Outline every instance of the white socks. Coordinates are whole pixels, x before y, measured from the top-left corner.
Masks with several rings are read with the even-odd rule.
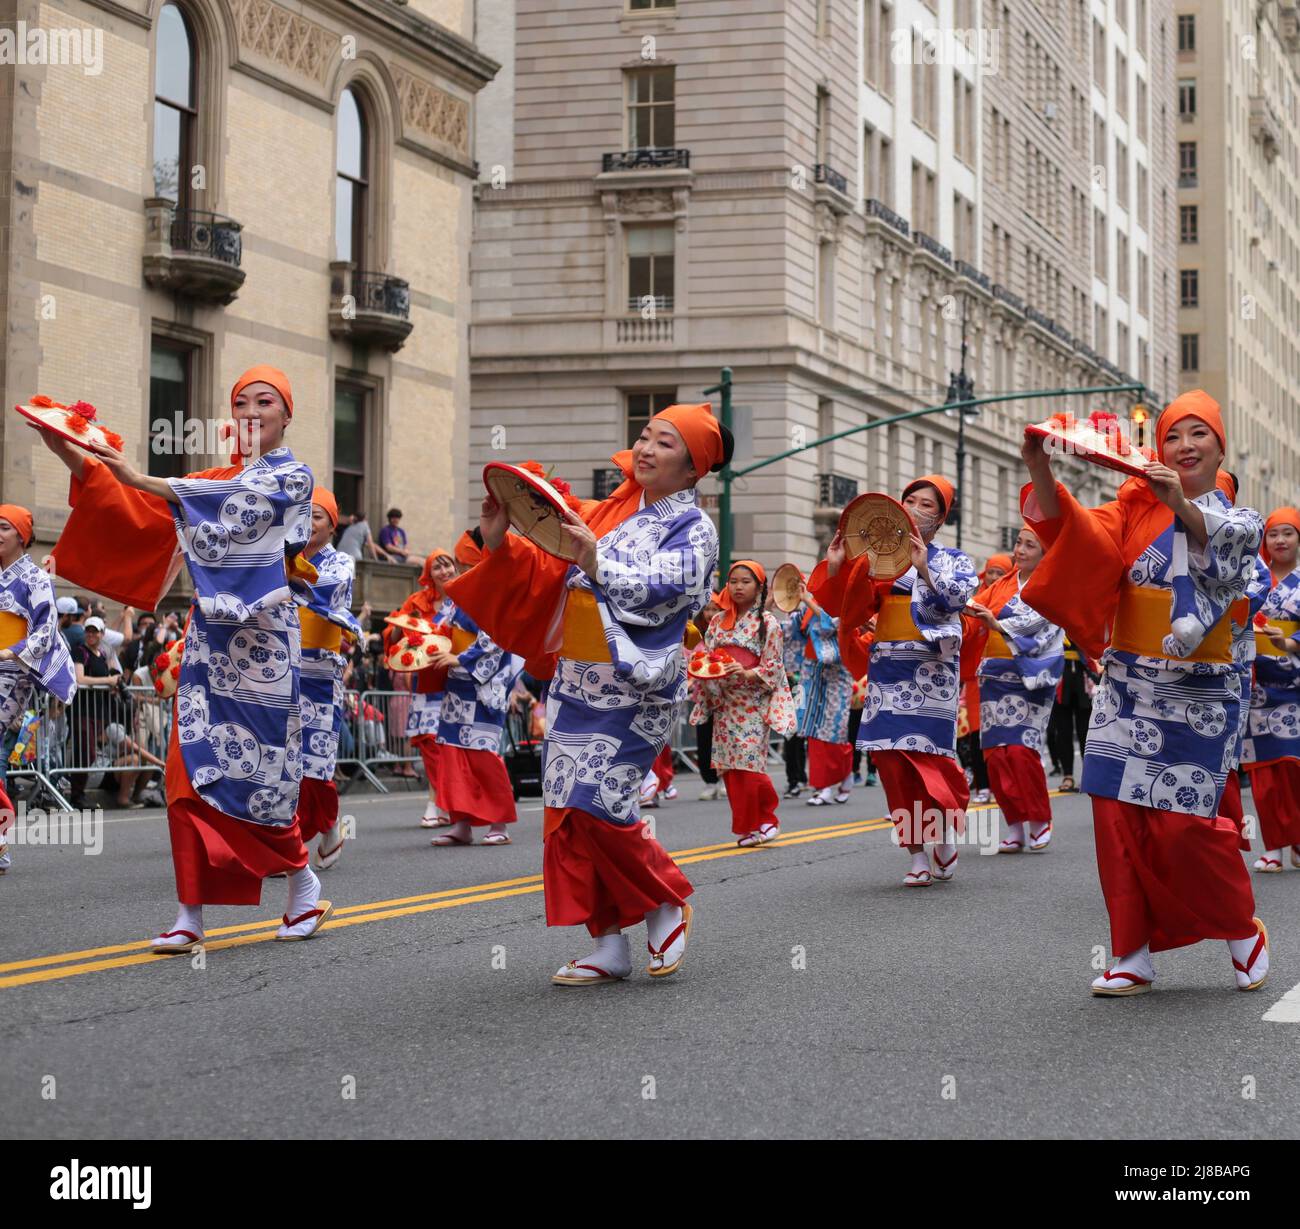
[[[1234,972],[1238,989],[1247,990],[1261,983],[1267,975],[1269,968],[1269,952],[1266,944],[1262,946],[1253,964],[1248,963],[1262,932],[1262,930],[1246,938],[1227,941],[1234,963]],[[1238,965],[1245,967],[1244,973]]]
[[[314,908],[320,896],[321,885],[319,880],[308,865],[290,875],[288,879],[289,891],[289,898],[286,912],[291,919],[308,910]]]
[[[1019,841],[1023,847],[1026,840],[1025,823],[1021,822],[1016,823],[1008,822],[1006,842],[1014,842]]]
[[[914,875],[931,869],[929,852],[923,848],[911,855],[911,864],[909,873]]]
[[[178,915],[171,932],[187,931],[194,935],[201,942],[204,938],[202,906],[190,906],[182,903],[178,905]],[[187,946],[194,941],[183,934],[172,933],[170,938],[157,937],[152,942],[153,948],[167,948]]]
[[[617,933],[596,938],[596,949],[588,955],[580,958],[558,970],[556,975],[569,979],[597,979],[603,974],[619,978],[627,977],[632,970],[629,942],[625,934]],[[588,968],[573,967],[582,965],[592,966]]]
[[[650,946],[656,952],[660,951],[668,937],[683,922],[683,912],[680,906],[665,903],[645,916],[645,922]],[[683,930],[666,950],[662,952],[662,964],[670,965],[676,962],[685,949],[685,931]],[[660,957],[653,957],[652,966],[658,961]]]
[[[426,820],[433,820],[438,818],[439,810],[436,804],[433,800],[428,800],[423,817]]]

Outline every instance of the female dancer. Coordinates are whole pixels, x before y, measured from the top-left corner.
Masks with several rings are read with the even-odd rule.
[[[726,674],[719,680],[692,680],[690,687],[695,703],[691,718],[692,725],[714,716],[716,733],[712,750],[712,766],[722,772],[732,813],[732,829],[741,847],[767,843],[779,835],[778,797],[767,771],[768,730],[784,736],[794,732],[794,710],[783,663],[780,623],[766,610],[767,580],[763,567],[750,559],[733,563],[718,601],[723,610],[710,623],[704,642],[708,650],[726,648],[735,659],[726,665]]]
[[[904,886],[918,887],[953,878],[957,858],[956,837],[964,833],[969,787],[958,764],[955,748],[963,610],[979,585],[973,561],[964,553],[932,542],[952,506],[954,490],[948,479],[932,474],[916,479],[903,490],[902,500],[918,530],[911,540],[911,568],[894,581],[874,581],[869,556],[863,554],[846,567],[844,544],[838,533],[808,585],[827,611],[839,615],[841,655],[853,674],[868,674],[868,691],[858,743],[871,752],[900,840],[912,857]],[[867,671],[857,669],[856,631],[876,615]],[[933,871],[926,845],[935,845]]]
[[[979,684],[975,673],[979,662],[968,647],[962,656],[962,698],[959,710],[964,707],[968,730],[957,739],[959,761],[969,767],[972,780],[971,802],[982,804],[990,802],[989,775],[980,744],[980,729],[981,725]],[[1009,555],[998,553],[989,557],[984,569],[979,574],[979,589],[989,587],[1011,571],[1014,565]]]
[[[38,688],[66,705],[71,702],[77,686],[68,647],[59,632],[52,578],[25,554],[33,535],[33,517],[26,508],[12,504],[0,504],[0,645],[0,766],[0,873],[7,871],[12,861],[2,837],[15,812],[6,790],[8,759],[17,739],[16,724],[29,703],[34,689]]]
[[[1023,527],[1013,551],[1014,570],[974,595],[967,631],[983,650],[978,669],[981,726],[979,738],[994,796],[1007,822],[1008,832],[998,852],[1019,854],[1026,846],[1026,823],[1028,827],[1028,848],[1033,852],[1045,852],[1051,839],[1052,811],[1041,755],[1056,689],[1063,667],[1063,631],[1028,606],[1020,594],[1043,556],[1043,547],[1033,530]]]
[[[1267,623],[1256,631],[1255,686],[1252,695],[1242,759],[1248,773],[1264,851],[1253,867],[1257,872],[1281,872],[1284,849],[1289,845],[1291,865],[1300,868],[1300,573],[1297,569],[1297,554],[1300,547],[1300,510],[1287,506],[1274,511],[1266,522],[1261,555],[1269,570],[1270,586],[1261,611]]]
[[[438,744],[437,737],[447,671],[431,666],[416,673],[415,688],[407,718],[406,736],[421,756],[428,785],[428,800],[420,825],[423,829],[448,825],[452,822],[445,808],[439,805],[437,789]],[[437,625],[449,624],[455,609],[454,603],[446,596],[445,585],[455,577],[457,569],[452,552],[442,549],[436,549],[426,557],[419,578],[420,588],[409,596],[395,614],[411,615]],[[390,647],[402,637],[401,630],[389,624],[385,631],[385,647]]]
[[[842,663],[838,637],[839,623],[823,610],[812,594],[807,594],[805,612],[801,620],[803,647],[801,703],[798,713],[798,733],[807,740],[807,759],[809,784],[813,792],[806,805],[823,806],[849,802],[853,781],[853,746],[849,733],[854,680]]]
[[[1082,791],[1092,795],[1098,866],[1117,962],[1091,984],[1094,995],[1129,995],[1147,992],[1155,979],[1151,953],[1216,938],[1228,941],[1238,989],[1253,990],[1265,981],[1269,963],[1267,932],[1254,914],[1250,879],[1237,849],[1238,833],[1230,820],[1217,818],[1226,772],[1236,748],[1242,681],[1233,659],[1230,608],[1246,596],[1263,530],[1257,512],[1230,504],[1231,479],[1218,471],[1227,446],[1219,405],[1200,389],[1177,397],[1160,415],[1153,438],[1161,459],[1148,465],[1145,477],[1127,480],[1112,503],[1086,511],[1053,476],[1050,455],[1030,436],[1021,450],[1033,482],[1021,495],[1026,518],[1048,549],[1022,596],[1035,610],[1061,623],[1082,650],[1100,658],[1103,667],[1083,761]]]
[[[91,459],[48,430],[41,436],[72,473],[69,520],[52,553],[59,576],[125,604],[152,610],[184,557],[196,589],[185,645],[166,769],[168,815],[180,908],[175,924],[153,941],[154,950],[165,955],[191,951],[204,941],[203,904],[259,904],[263,879],[283,872],[288,877],[289,903],[277,939],[298,941],[315,935],[333,910],[311,868],[294,816],[302,771],[299,683],[300,639],[294,596],[315,573],[299,556],[310,536],[312,474],[283,443],[294,408],[288,377],[267,365],[245,371],[232,388],[230,401],[237,436],[234,464],[171,480],[142,475],[114,448],[97,446]]]
[[[805,588],[799,605],[782,619],[783,656],[788,686],[794,699],[797,720],[803,705],[802,676],[806,638],[803,633],[803,621],[808,609]],[[797,798],[807,783],[807,757],[806,740],[796,732],[784,740],[783,752],[786,774],[785,798]],[[806,578],[801,574],[801,583],[806,583]]]
[[[631,450],[613,458],[627,479],[609,498],[569,515],[567,529],[579,556],[571,566],[508,531],[507,515],[490,496],[484,500],[480,524],[487,554],[483,562],[448,586],[454,599],[500,642],[531,660],[559,650],[549,694],[545,762],[544,880],[549,925],[586,925],[598,944],[592,955],[566,964],[552,979],[563,986],[584,986],[621,979],[632,971],[624,928],[646,920],[651,976],[664,977],[679,969],[691,930],[690,883],[637,817],[639,785],[674,723],[686,690],[683,643],[686,621],[707,602],[717,551],[716,530],[698,506],[695,484],[730,458],[730,446],[707,404],[670,406],[652,418]]]
[[[452,650],[434,656],[433,667],[447,671],[438,725],[438,800],[452,821],[449,830],[432,838],[433,846],[470,845],[472,827],[489,827],[482,844],[495,846],[512,843],[506,828],[518,819],[509,773],[501,754],[502,734],[511,691],[524,662],[501,648],[454,603],[450,621]],[[480,543],[467,530],[455,546],[454,558],[462,575],[482,559]]]
[[[316,569],[317,579],[310,585],[310,598],[298,608],[302,640],[301,693],[300,703],[304,742],[303,771],[296,816],[304,843],[319,836],[312,860],[316,869],[329,869],[340,859],[345,836],[337,831],[339,800],[334,777],[343,712],[344,635],[359,640],[362,628],[351,611],[355,563],[351,557],[335,549],[329,542],[338,522],[337,504],[332,492],[317,486],[312,493],[312,535],[302,553]]]

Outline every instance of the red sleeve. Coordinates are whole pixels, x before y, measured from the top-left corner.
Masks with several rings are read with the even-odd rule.
[[[82,478],[72,477],[69,496],[72,512],[52,552],[52,571],[76,587],[88,589],[112,600],[144,610],[155,610],[179,566],[176,527],[165,500],[122,485],[100,461],[87,457]]]

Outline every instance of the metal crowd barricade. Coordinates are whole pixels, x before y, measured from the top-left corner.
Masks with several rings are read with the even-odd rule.
[[[355,710],[350,714],[356,754],[346,762],[356,763],[369,781],[382,792],[388,792],[387,786],[378,778],[377,771],[386,768],[394,770],[403,763],[414,767],[418,778],[422,758],[406,736],[407,719],[413,695],[410,691],[372,689],[356,694]]]

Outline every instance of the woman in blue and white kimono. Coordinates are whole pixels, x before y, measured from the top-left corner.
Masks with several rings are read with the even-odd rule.
[[[32,540],[33,520],[30,511],[17,505],[0,504],[0,731],[0,867],[0,874],[8,870],[12,859],[2,838],[13,817],[13,807],[6,791],[8,758],[16,743],[18,730],[35,690],[39,690],[66,705],[71,702],[77,686],[67,644],[59,633],[52,579],[24,553]]]
[[[1030,852],[1042,852],[1050,845],[1052,827],[1051,802],[1041,756],[1057,688],[1064,669],[1064,631],[1026,604],[1021,592],[1043,556],[1043,545],[1033,531],[1023,526],[1013,550],[1013,570],[976,594],[969,608],[967,634],[979,640],[982,653],[977,672],[980,701],[980,743],[993,793],[1007,823],[1007,837],[1000,842],[999,853],[1020,853],[1026,846],[1026,824]]]
[[[311,860],[317,870],[331,869],[340,859],[346,834],[338,830],[339,801],[335,773],[344,702],[343,676],[347,663],[345,643],[359,641],[363,630],[351,610],[356,561],[331,545],[330,539],[338,523],[338,506],[332,492],[317,486],[312,494],[312,535],[303,553],[318,573],[298,611],[302,630],[301,695],[304,765],[296,816],[304,843],[319,838]]]
[[[645,920],[652,977],[664,977],[679,969],[691,930],[690,883],[638,818],[640,784],[673,728],[686,693],[684,638],[687,621],[708,601],[717,555],[716,531],[697,503],[696,483],[730,456],[730,445],[707,405],[670,406],[652,418],[632,450],[613,458],[628,478],[608,499],[570,512],[566,530],[574,541],[577,561],[569,565],[508,531],[505,513],[490,496],[484,501],[480,526],[485,546],[484,561],[449,586],[452,596],[499,643],[529,659],[529,675],[545,678],[547,653],[555,668],[548,695],[544,780],[545,822],[544,875],[548,924],[585,925],[598,944],[592,955],[567,963],[553,978],[557,985],[583,986],[625,978],[633,968],[624,929]]]
[[[522,659],[501,648],[461,609],[453,605],[451,617],[443,623],[450,628],[452,650],[434,657],[433,667],[447,670],[439,711],[437,784],[438,802],[453,822],[447,831],[431,839],[433,846],[472,845],[472,827],[488,827],[483,845],[509,845],[508,826],[518,819],[512,787],[500,749],[510,693],[523,667]],[[455,561],[462,572],[481,560],[481,547],[467,531],[455,545]]]
[[[244,373],[230,392],[237,450],[233,464],[171,480],[138,472],[116,448],[94,445],[91,459],[48,431],[41,434],[73,473],[70,517],[53,554],[59,575],[123,603],[152,609],[184,558],[195,586],[181,668],[166,776],[169,824],[180,908],[175,926],[153,940],[153,950],[166,955],[190,951],[204,942],[203,904],[259,904],[263,879],[283,873],[288,879],[288,904],[277,939],[310,939],[333,911],[321,892],[294,818],[302,772],[302,732],[300,706],[300,629],[296,599],[316,573],[300,556],[310,537],[312,475],[283,442],[294,406],[288,378],[274,367],[257,366]]]
[[[803,638],[802,684],[798,710],[798,734],[807,740],[808,776],[812,794],[806,805],[822,806],[849,802],[853,783],[853,745],[848,739],[854,680],[842,663],[838,637],[839,622],[824,611],[810,593],[807,599],[807,610],[802,620]]]
[[[840,617],[840,643],[845,662],[855,660],[851,646],[859,630],[875,615],[876,622],[869,652],[868,688],[857,745],[871,752],[896,828],[898,843],[908,849],[912,861],[903,886],[918,887],[954,877],[958,838],[964,831],[969,787],[956,755],[962,613],[979,584],[975,564],[967,553],[932,542],[953,504],[954,490],[948,479],[932,474],[916,479],[903,490],[902,500],[918,530],[911,540],[912,567],[893,582],[873,579],[869,555],[862,554],[847,567],[843,540],[838,533],[808,585],[827,611]],[[932,870],[928,845],[935,846]]]

